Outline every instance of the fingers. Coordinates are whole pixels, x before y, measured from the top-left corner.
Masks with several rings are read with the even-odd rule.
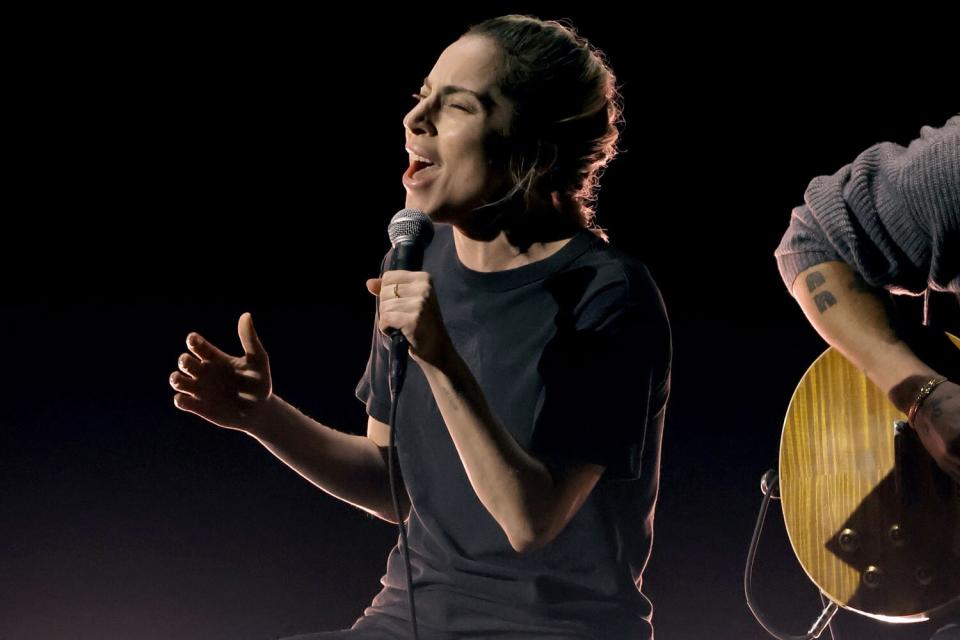
[[[391,335],[391,329],[396,330],[400,330],[402,333],[402,323],[397,318],[397,316],[381,314],[378,323],[378,328],[381,333],[385,335]]]
[[[412,285],[408,283],[393,282],[388,285],[381,281],[377,288],[377,294],[383,294],[382,304],[398,299],[403,298],[405,293],[407,298],[413,297]]]
[[[174,372],[169,377],[170,386],[182,394],[187,394],[196,400],[198,393],[198,385],[197,381],[187,376],[180,372]]]
[[[402,298],[396,300],[392,299],[382,301],[380,307],[379,320],[378,324],[380,331],[386,333],[389,328],[397,329],[402,331],[406,329],[405,334],[412,329],[415,322],[420,317],[424,304],[423,298]]]
[[[380,279],[380,290],[393,296],[395,285],[399,284],[399,289],[402,297],[406,291],[408,296],[412,293],[421,293],[427,290],[431,284],[431,278],[429,272],[419,271],[394,270],[392,271],[386,271]]]
[[[417,299],[426,299],[430,297],[431,293],[431,283],[427,280],[418,280],[410,282],[395,282],[388,283],[384,280],[376,289],[376,295],[381,295],[381,306],[390,302]],[[368,285],[368,291],[374,292]]]
[[[367,290],[374,296],[379,295],[381,288],[381,278],[373,278],[366,281]]]
[[[178,361],[180,370],[170,374],[169,381],[174,388],[187,391],[197,397],[197,391],[205,384],[210,385],[211,381],[207,378],[211,376],[217,379],[222,379],[222,373],[212,372],[204,365],[188,354],[184,354]],[[239,389],[248,390],[256,390],[262,386],[265,376],[262,372],[250,369],[230,371],[231,379],[230,385]]]
[[[194,355],[187,353],[182,353],[178,359],[178,369],[190,377],[196,379],[201,371],[201,362]]]
[[[201,415],[199,401],[191,396],[181,393],[177,393],[174,397],[174,403],[175,407],[181,410]]]
[[[266,352],[255,330],[252,319],[252,314],[247,312],[242,314],[238,322],[238,332],[245,354],[249,357],[262,359],[266,356]]]
[[[209,361],[218,359],[225,360],[230,360],[230,356],[222,351],[195,332],[191,332],[187,337],[187,345],[190,351],[198,358],[202,361]]]

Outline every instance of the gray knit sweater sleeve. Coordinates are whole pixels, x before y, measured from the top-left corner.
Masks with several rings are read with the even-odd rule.
[[[801,271],[825,261],[839,260],[848,263],[871,285],[885,287],[895,292],[921,293],[928,285],[933,289],[960,292],[960,119],[960,115],[950,118],[942,128],[923,127],[918,138],[905,147],[889,142],[878,143],[863,151],[855,160],[832,175],[813,178],[804,194],[804,204],[793,209],[790,224],[775,253],[781,276],[788,289]]]

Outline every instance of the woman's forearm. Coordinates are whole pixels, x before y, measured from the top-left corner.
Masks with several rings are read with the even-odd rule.
[[[493,413],[471,371],[459,355],[454,352],[442,367],[421,364],[470,482],[478,498],[504,531],[512,547],[520,552],[532,548],[545,528],[549,527],[549,509],[554,483],[548,468],[524,450]]]
[[[253,426],[247,432],[284,463],[303,477],[327,493],[389,522],[397,522],[390,493],[387,467],[382,450],[368,437],[344,433],[326,426],[307,416],[275,394]],[[399,485],[401,516],[405,518],[409,508],[409,501],[403,485]]]

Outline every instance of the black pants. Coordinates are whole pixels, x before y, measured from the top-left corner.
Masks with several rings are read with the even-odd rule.
[[[278,640],[405,640],[409,635],[409,630],[402,630],[380,623],[369,617],[360,617],[350,629],[335,630],[303,634],[282,638]]]
[[[347,629],[297,635],[279,639],[282,640],[398,640],[398,636],[391,635],[390,632],[385,631],[378,628],[362,629],[352,629]]]

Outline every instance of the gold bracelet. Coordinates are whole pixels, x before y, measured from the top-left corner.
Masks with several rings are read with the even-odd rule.
[[[927,382],[921,388],[908,413],[908,422],[913,426],[916,415],[922,404],[938,385],[946,381],[947,377],[935,377]]]

